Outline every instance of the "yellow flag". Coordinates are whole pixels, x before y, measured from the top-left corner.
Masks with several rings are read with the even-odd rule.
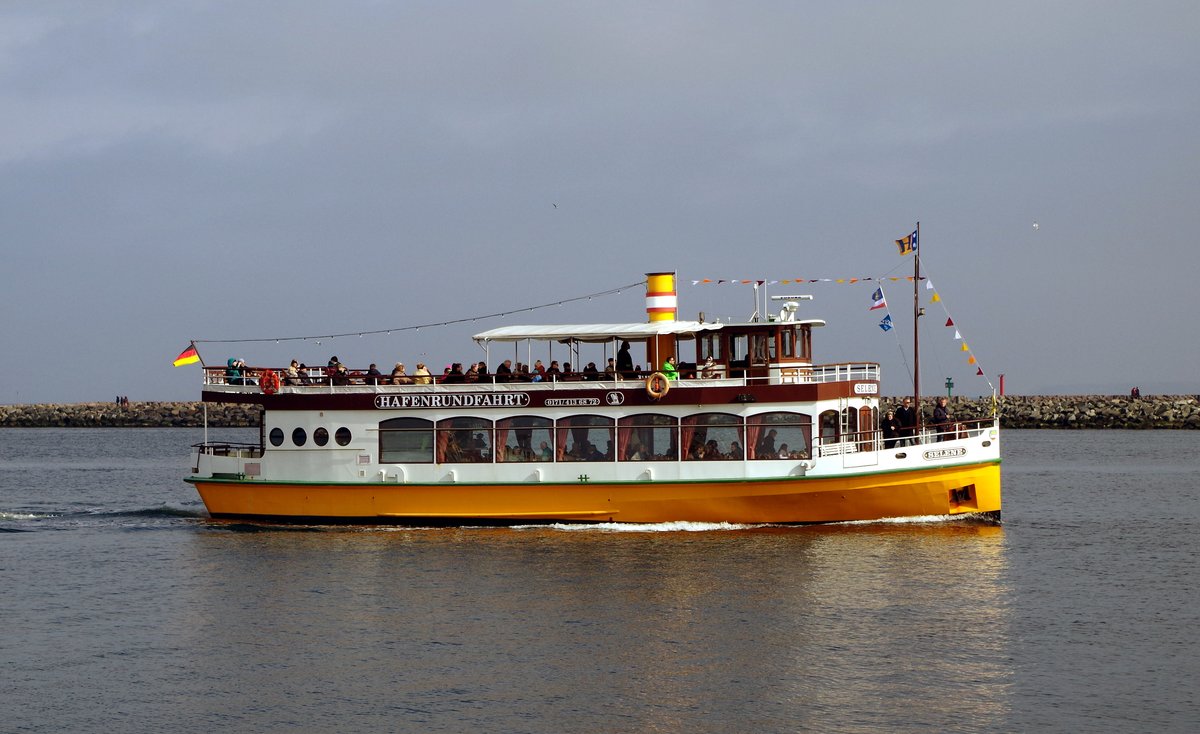
[[[966,352],[970,350],[966,342],[964,340],[961,347],[961,351],[962,351]]]
[[[935,303],[940,301],[941,300],[939,294],[935,291],[932,296],[931,301],[931,303]]]

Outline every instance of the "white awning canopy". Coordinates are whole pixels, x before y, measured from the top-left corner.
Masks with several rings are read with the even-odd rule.
[[[520,325],[501,327],[477,334],[472,338],[478,342],[500,341],[507,342],[530,340],[557,341],[602,342],[619,339],[638,341],[661,335],[671,335],[691,337],[700,332],[724,328],[725,324],[688,321],[664,321],[617,324]]]
[[[613,340],[642,341],[656,336],[671,335],[686,338],[694,338],[698,333],[723,329],[736,328],[740,324],[708,323],[693,321],[661,321],[618,324],[521,325],[501,327],[476,334],[473,339],[478,342],[511,342],[531,340],[567,342],[572,341],[597,343]],[[797,325],[824,326],[826,322],[816,319],[802,321],[773,323],[793,323]],[[757,327],[768,326],[770,322],[743,325]]]

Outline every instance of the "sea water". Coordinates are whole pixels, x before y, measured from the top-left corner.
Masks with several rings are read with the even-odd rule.
[[[827,732],[1200,731],[1200,636],[1196,574],[1200,532],[1200,432],[1005,431],[1003,525],[921,520],[797,527],[675,524],[432,529],[288,527],[210,521],[184,476],[197,429],[0,429],[0,732]],[[222,439],[256,441],[257,432],[226,430]]]

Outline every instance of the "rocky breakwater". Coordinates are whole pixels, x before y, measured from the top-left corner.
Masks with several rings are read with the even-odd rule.
[[[1200,400],[1191,395],[1158,395],[1137,397],[1105,395],[1019,396],[1008,395],[998,400],[1002,427],[1029,429],[1200,429]],[[949,409],[955,420],[970,420],[991,416],[992,398],[956,398],[949,400]],[[931,413],[934,397],[926,398],[924,408],[927,421]],[[883,400],[885,406],[899,405],[898,397]]]
[[[202,402],[132,402],[123,406],[110,402],[99,403],[0,405],[0,427],[195,427],[204,425],[204,411]],[[254,405],[210,404],[208,408],[208,424],[215,427],[231,427],[258,426],[260,422],[260,408]]]

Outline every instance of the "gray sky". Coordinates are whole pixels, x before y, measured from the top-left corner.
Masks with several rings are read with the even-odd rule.
[[[946,307],[992,382],[1004,372],[1009,393],[1200,392],[1196,378],[1197,334],[1187,315],[1196,303],[1200,188],[1200,4],[1189,2],[464,3],[40,2],[0,4],[0,220],[4,228],[1,403],[196,399],[200,370],[169,365],[190,340],[272,338],[399,328],[552,302],[637,281],[649,270],[679,271],[681,316],[744,318],[754,309],[750,288],[690,285],[698,278],[848,278],[912,273],[892,243],[921,221],[923,264],[943,302],[927,305],[921,362],[925,392],[938,391],[948,375],[966,395],[991,392],[944,324]],[[643,321],[642,290],[454,328],[305,342],[200,345],[206,362],[323,363],[334,353],[352,367],[480,359],[470,334],[507,323]],[[815,338],[816,361],[881,361],[887,394],[907,389],[912,305],[909,285],[885,287],[898,331],[882,333],[867,285],[812,284],[802,314],[830,322]],[[774,285],[768,294],[797,293],[796,286]]]

